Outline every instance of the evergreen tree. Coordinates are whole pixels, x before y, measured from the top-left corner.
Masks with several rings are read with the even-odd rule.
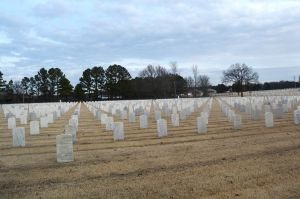
[[[3,74],[0,70],[0,92],[1,92],[5,91],[6,87],[6,82],[3,78]]]
[[[121,66],[122,65],[118,65],[114,64],[116,65],[110,65],[107,69],[105,73],[106,79],[106,90],[110,97],[115,97],[119,95],[120,95],[121,87],[120,89],[120,84],[118,84],[119,81],[130,80],[131,78],[131,76],[127,69]]]
[[[58,95],[65,100],[69,100],[68,99],[72,94],[73,87],[68,79],[64,76],[62,76],[59,81],[58,91]]]

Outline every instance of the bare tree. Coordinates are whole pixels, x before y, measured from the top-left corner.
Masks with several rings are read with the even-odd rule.
[[[224,71],[223,72],[223,77],[222,82],[225,83],[232,83],[237,85],[238,91],[239,93],[240,91],[242,98],[243,96],[244,87],[250,83],[254,83],[258,82],[258,74],[255,72],[253,72],[252,68],[248,66],[245,64],[235,63],[237,64],[232,64],[228,70]]]
[[[176,86],[176,80],[178,69],[178,67],[177,62],[174,61],[170,63],[171,72],[173,76],[174,93],[174,97],[176,97],[177,93]]]
[[[198,81],[198,66],[197,65],[193,65],[192,68],[193,75],[194,79],[194,98],[196,95],[196,88],[198,83],[197,79]]]
[[[147,77],[154,78],[157,76],[155,67],[153,65],[149,65],[139,73],[139,76],[145,78]]]
[[[19,95],[23,94],[24,90],[20,81],[15,81],[13,84],[13,90],[14,94]]]
[[[200,88],[203,93],[203,96],[208,96],[208,90],[210,85],[209,78],[207,75],[200,75],[198,76],[198,80],[199,86]]]
[[[13,92],[17,98],[18,101],[21,101],[21,97],[22,99],[23,104],[24,102],[24,93],[25,93],[21,82],[20,81],[16,81],[14,82],[13,83],[13,87],[12,85],[13,91]]]
[[[187,88],[188,88],[190,89],[194,87],[194,81],[192,77],[190,76],[186,78],[185,79],[186,83],[187,81]]]
[[[155,67],[156,75],[156,77],[162,77],[168,74],[168,71],[162,66],[159,65]]]

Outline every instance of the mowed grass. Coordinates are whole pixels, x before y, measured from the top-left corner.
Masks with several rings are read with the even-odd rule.
[[[139,129],[138,117],[135,124],[124,121],[125,141],[114,142],[112,138],[112,132],[105,131],[105,127],[89,112],[86,106],[82,103],[78,134],[78,141],[74,146],[74,162],[60,164],[56,162],[56,155],[55,136],[62,133],[74,110],[72,109],[36,136],[29,136],[29,125],[25,125],[26,131],[26,148],[15,148],[11,147],[12,138],[3,115],[0,115],[0,198],[299,198],[300,194],[300,125],[294,125],[292,112],[286,113],[282,119],[274,119],[275,128],[264,128],[264,120],[256,121],[250,120],[248,115],[243,114],[243,125],[241,130],[233,130],[232,125],[222,114],[218,103],[214,99],[209,121],[207,134],[196,134],[196,117],[200,115],[201,107],[184,121],[180,122],[180,127],[172,127],[168,117],[168,137],[162,138],[156,138],[156,124],[152,115],[149,119],[149,129]],[[118,117],[114,121],[121,121]]]

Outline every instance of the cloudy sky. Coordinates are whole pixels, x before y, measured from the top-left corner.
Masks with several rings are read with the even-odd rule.
[[[220,83],[223,70],[227,69],[232,64],[238,62],[246,63],[259,73],[261,81],[293,80],[294,75],[300,75],[300,1],[294,0],[214,0],[210,1],[200,0],[84,0],[0,0],[0,69],[4,74],[5,79],[19,80],[25,76],[32,76],[41,68],[60,67],[73,84],[77,83],[84,69],[97,65],[106,68],[111,64],[120,64],[126,67],[133,76],[137,75],[139,71],[149,64],[168,66],[171,61],[177,61],[181,76],[191,75],[191,65],[198,64],[200,73],[209,75],[213,84]]]

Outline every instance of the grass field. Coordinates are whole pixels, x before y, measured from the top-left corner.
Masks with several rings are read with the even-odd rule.
[[[243,125],[241,130],[233,130],[232,125],[222,113],[218,102],[214,99],[209,121],[207,134],[196,134],[196,117],[200,114],[202,107],[180,123],[180,127],[172,127],[168,117],[168,136],[163,138],[157,138],[156,125],[153,116],[149,118],[150,125],[148,129],[140,129],[138,119],[135,124],[124,121],[125,141],[113,142],[112,132],[105,132],[105,126],[100,124],[83,103],[82,105],[77,136],[78,141],[74,146],[74,162],[68,163],[56,163],[56,153],[55,136],[62,133],[64,128],[73,113],[75,107],[47,128],[41,130],[41,134],[33,136],[29,134],[29,125],[25,125],[26,131],[26,147],[20,148],[12,147],[12,136],[2,113],[0,117],[0,198],[156,198],[291,198],[300,198],[300,126],[293,123],[293,112],[285,113],[283,118],[274,120],[275,128],[265,128],[263,119],[256,121],[249,120],[247,115],[243,114]]]

